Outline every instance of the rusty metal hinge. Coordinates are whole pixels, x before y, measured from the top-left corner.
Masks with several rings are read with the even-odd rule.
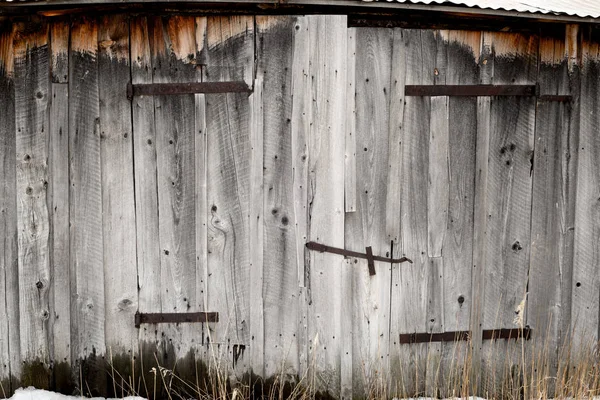
[[[569,102],[573,99],[571,95],[540,95],[540,84],[526,85],[497,85],[481,84],[479,85],[405,85],[405,96],[466,96],[470,97],[487,96],[514,96],[537,97],[539,101],[558,102]]]
[[[219,316],[217,312],[203,312],[181,313],[144,313],[136,312],[135,317],[135,327],[139,328],[141,324],[173,323],[191,323],[214,322],[219,322]]]
[[[471,335],[471,331],[458,331],[454,332],[432,333],[423,333],[401,334],[399,336],[399,344],[405,344],[425,343],[434,342],[446,342],[465,341],[470,339]],[[503,339],[507,340],[512,339],[516,340],[522,338],[530,341],[532,330],[529,326],[522,329],[518,328],[510,329],[505,329],[483,330],[482,339],[485,340],[492,340]]]
[[[166,83],[136,84],[128,83],[126,88],[127,98],[131,101],[134,96],[151,95],[174,95],[204,93],[207,94],[230,93],[252,93],[252,88],[248,86],[246,82],[242,81],[229,81],[225,82],[199,82],[177,83]]]
[[[366,253],[361,253],[340,248],[329,246],[312,241],[307,243],[306,242],[306,247],[310,250],[335,254],[351,257],[365,259],[368,261],[369,274],[372,276],[376,274],[375,270],[374,261],[379,261],[389,263],[391,264],[407,262],[412,263],[412,260],[405,257],[394,259],[390,257],[375,256],[373,255],[371,246],[366,247]]]

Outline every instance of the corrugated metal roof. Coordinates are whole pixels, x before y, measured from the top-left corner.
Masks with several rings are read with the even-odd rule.
[[[575,16],[585,18],[600,18],[600,0],[525,0],[521,1],[517,0],[386,0],[389,1],[396,1],[400,3],[411,4],[424,4],[428,5],[457,6],[494,10],[502,10],[512,12],[536,13]]]

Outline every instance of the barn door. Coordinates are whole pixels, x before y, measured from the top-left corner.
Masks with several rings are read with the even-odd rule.
[[[131,21],[132,63],[132,84],[129,88],[133,112],[135,175],[137,206],[139,309],[140,314],[190,313],[209,312],[218,314],[218,322],[212,313],[208,325],[195,322],[181,323],[140,324],[140,342],[151,350],[159,346],[163,364],[168,368],[187,359],[191,348],[195,357],[206,361],[215,356],[231,361],[233,367],[245,368],[244,348],[249,344],[250,244],[251,231],[249,213],[251,193],[250,172],[250,100],[253,53],[253,18],[202,18],[176,17],[140,17]]]

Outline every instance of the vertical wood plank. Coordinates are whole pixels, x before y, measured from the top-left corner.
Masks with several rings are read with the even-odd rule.
[[[356,177],[357,193],[355,212],[346,214],[344,227],[345,237],[345,248],[361,252],[368,246],[372,247],[374,255],[389,255],[390,245],[386,231],[386,207],[389,164],[389,150],[388,136],[390,108],[389,101],[392,55],[393,31],[374,28],[355,29],[356,56],[355,74],[356,108],[356,131],[354,137],[358,150],[356,156]],[[389,355],[390,291],[391,264],[376,263],[376,276],[369,276],[366,260],[350,259],[348,269],[352,276],[352,331],[353,395],[358,396],[371,396],[369,389],[375,390],[386,386]]]
[[[293,156],[291,124],[292,112],[292,64],[295,17],[262,17],[257,19],[257,80],[255,86],[255,94],[261,83],[263,92],[264,165],[263,169],[264,181],[264,326],[269,328],[264,330],[265,376],[270,377],[275,375],[287,378],[299,375],[297,340],[296,336],[298,313],[298,291],[296,239],[294,204],[294,181],[288,178],[293,175]]]
[[[309,26],[309,71],[312,102],[312,122],[309,139],[309,171],[308,190],[309,240],[325,243],[337,247],[344,247],[344,198],[343,181],[344,159],[343,154],[345,133],[346,83],[347,22],[345,16],[311,16]],[[328,392],[337,397],[339,393],[347,393],[351,378],[347,370],[341,371],[341,318],[347,318],[334,310],[341,308],[343,294],[340,287],[333,284],[350,278],[349,271],[342,269],[343,262],[337,255],[310,252],[310,269],[306,271],[309,285],[308,337],[312,344],[309,348],[313,363],[316,389]]]
[[[346,118],[345,161],[345,168],[344,172],[345,184],[345,212],[352,212],[356,211],[357,192],[356,181],[356,108],[355,102],[356,98],[355,82],[356,78],[355,74],[356,70],[356,40],[357,28],[348,28],[347,48],[347,95]]]
[[[392,302],[391,309],[396,311],[392,314],[391,325],[393,340],[397,340],[399,334],[428,331],[428,325],[426,321],[429,283],[432,271],[428,262],[428,246],[427,209],[428,187],[425,183],[428,178],[430,114],[430,99],[426,97],[406,97],[404,111],[404,132],[402,137],[401,196],[401,226],[400,249],[401,255],[411,258],[414,263],[392,270]],[[411,395],[424,392],[425,386],[425,368],[427,345],[399,345],[393,353],[391,373],[394,380],[392,388],[399,395]],[[436,41],[432,31],[408,30],[403,35],[406,48],[406,84],[433,84]]]
[[[69,124],[68,113],[69,109],[68,96],[68,48],[70,25],[65,22],[55,22],[50,25],[51,45],[51,94],[49,134],[49,164],[50,176],[49,183],[51,231],[51,250],[50,263],[52,282],[50,290],[50,321],[52,328],[52,337],[53,388],[61,393],[73,386],[71,374],[71,285],[69,251],[70,247],[69,214]]]
[[[473,298],[471,294],[474,196],[477,125],[477,98],[448,97],[448,127],[449,131],[448,152],[448,169],[447,226],[442,245],[443,269],[443,290],[442,295],[444,331],[463,331],[470,330],[470,314]],[[481,32],[449,31],[444,38],[447,53],[446,84],[477,84],[478,78]],[[442,396],[455,396],[456,381],[463,379],[464,368],[468,365],[467,352],[467,343],[460,342],[442,344],[442,354],[440,378],[442,383],[439,388]]]
[[[103,269],[102,195],[101,188],[102,182],[98,84],[98,26],[94,19],[79,19],[73,22],[71,30],[71,47],[69,53],[69,148],[70,174],[70,243],[71,289],[74,293],[75,300],[72,304],[71,323],[72,355],[76,364],[81,370],[86,379],[80,391],[88,395],[98,395],[106,392],[105,366],[103,357],[106,353],[105,340],[104,274]]]
[[[49,314],[50,258],[48,246],[50,225],[47,201],[48,171],[48,137],[49,127],[48,100],[50,95],[49,78],[49,64],[48,25],[35,26],[36,33],[18,32],[15,49],[15,103],[17,179],[16,183],[18,240],[19,287],[21,356],[26,367],[24,371],[24,384],[47,389],[50,384]]]
[[[251,253],[249,236],[250,232],[250,173],[251,169],[250,114],[248,94],[231,93],[227,94],[206,95],[206,114],[208,141],[208,219],[208,309],[219,312],[220,319],[212,335],[211,342],[219,344],[219,357],[227,362],[222,365],[233,367],[237,376],[246,369],[250,361],[245,351],[250,342],[250,271]],[[208,17],[205,50],[208,64],[203,69],[203,81],[216,81],[245,78],[252,69],[254,26],[253,17]],[[246,56],[249,47],[252,55],[250,59]]]
[[[173,96],[154,96],[154,114],[156,153],[156,189],[158,193],[158,232],[160,255],[160,312],[184,313],[198,310],[198,304],[196,284],[197,272],[202,276],[203,272],[196,270],[196,161],[196,120],[195,116],[196,100],[193,94]],[[148,18],[153,83],[169,83],[194,82],[199,75],[196,69],[196,20],[188,15]],[[196,382],[195,375],[192,350],[198,337],[198,328],[188,324],[168,324],[159,327],[158,331],[162,337],[159,344],[159,362],[171,369],[178,371],[183,380]]]
[[[206,35],[204,36],[205,42],[200,53],[200,58],[205,66],[203,70],[203,80],[208,82],[221,81],[245,81],[249,86],[253,86],[254,72],[254,18],[250,16],[226,16],[222,17],[208,17]],[[235,42],[235,46],[228,44]]]
[[[308,322],[307,318],[308,302],[306,267],[309,261],[309,254],[305,247],[308,236],[308,144],[312,114],[312,99],[310,90],[309,51],[310,42],[309,31],[310,17],[297,17],[294,27],[292,74],[292,93],[291,142],[292,152],[291,156],[293,179],[294,219],[293,217],[296,241],[295,246],[297,269],[297,281],[299,289],[298,304],[299,309],[297,325],[299,372],[302,377],[307,377],[309,360],[308,351]]]
[[[109,363],[129,361],[136,352],[138,331],[132,323],[135,313],[138,308],[136,234],[134,192],[131,104],[123,94],[123,89],[130,81],[129,42],[129,21],[122,15],[101,18],[99,22],[98,39],[99,48],[98,61],[101,155],[104,252],[105,304],[106,344],[109,354]],[[117,386],[128,385],[130,376],[122,376],[114,379],[124,380],[116,383]]]
[[[520,306],[525,300],[529,276],[529,254],[531,213],[533,145],[535,126],[535,101],[530,98],[492,98],[490,110],[490,121],[488,171],[488,184],[484,191],[487,198],[486,218],[487,222],[485,278],[482,319],[482,329],[516,328],[523,324],[514,323],[521,318],[525,324],[524,309]],[[534,83],[537,77],[538,36],[532,35],[494,33],[492,37],[492,47],[494,51],[493,82],[497,84],[520,83]],[[483,388],[488,395],[500,395],[517,388],[504,384],[518,369],[511,368],[511,363],[521,363],[513,359],[516,351],[521,355],[520,346],[515,342],[490,341],[483,344],[484,371],[487,381]],[[518,386],[518,380],[512,380]]]
[[[150,96],[136,96],[132,101],[132,116],[135,192],[137,265],[138,283],[138,310],[142,313],[158,312],[161,308],[160,275],[160,253],[158,222],[157,170],[156,147],[156,137],[154,121],[154,99]],[[130,20],[131,66],[132,83],[152,83],[152,61],[150,51],[147,17],[137,17]],[[147,352],[156,345],[158,339],[152,326],[141,326],[139,334],[140,348],[142,360],[146,365],[154,362],[153,355]]]
[[[598,270],[599,250],[598,243],[600,220],[598,201],[598,192],[600,185],[598,177],[599,166],[598,162],[599,144],[596,133],[600,124],[598,116],[597,94],[600,87],[598,77],[600,53],[598,43],[586,35],[583,40],[581,52],[583,60],[581,78],[579,155],[578,159],[575,220],[575,236],[572,291],[571,320],[572,341],[577,357],[584,356],[585,350],[597,342],[598,338],[600,295],[600,279]]]
[[[204,94],[195,94],[195,175],[196,204],[195,208],[196,226],[196,306],[199,311],[207,311],[207,292],[208,272],[207,268],[208,260],[208,217],[207,172],[207,148],[208,142],[206,126],[206,100]],[[206,323],[202,327],[201,347],[197,349],[199,358],[206,364],[210,364],[210,346],[207,340],[210,324]],[[207,17],[196,17],[196,55],[200,54],[206,33]],[[197,68],[197,76],[202,77],[201,68]]]
[[[16,147],[14,75],[13,26],[9,25],[0,27],[0,90],[3,94],[0,99],[0,174],[3,178],[0,184],[0,245],[2,250],[0,258],[0,287],[4,295],[0,301],[0,392],[7,398],[19,385],[15,378],[21,376],[21,356],[20,351],[18,273],[17,225],[16,182]]]
[[[265,300],[264,295],[265,289],[264,244],[265,240],[264,203],[264,185],[263,181],[264,165],[264,110],[263,77],[259,74],[256,79],[254,86],[254,92],[250,100],[251,118],[251,157],[250,161],[251,175],[251,191],[249,220],[250,226],[250,241],[251,257],[250,272],[251,276],[250,303],[251,367],[253,373],[265,378],[265,360],[267,356],[265,350]],[[291,269],[295,278],[295,268]],[[250,381],[251,385],[256,383]]]
[[[536,333],[532,342],[531,361],[536,365],[534,378],[557,375],[560,327],[563,313],[569,309],[561,304],[563,281],[566,272],[572,269],[572,258],[564,258],[569,235],[569,227],[573,227],[574,221],[569,221],[569,209],[574,207],[574,198],[575,170],[572,164],[569,145],[571,141],[570,120],[570,106],[561,102],[550,102],[538,100],[536,113],[535,146],[533,165],[533,185],[530,266],[527,311],[527,323]],[[540,41],[540,67],[538,80],[542,94],[570,94],[568,76],[568,63],[564,37],[541,36]],[[552,381],[530,390],[552,396]]]

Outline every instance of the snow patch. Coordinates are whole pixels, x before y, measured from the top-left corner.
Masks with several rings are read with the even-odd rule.
[[[33,387],[26,388],[20,388],[16,390],[14,394],[9,400],[73,400],[77,399],[81,400],[83,398],[79,396],[69,396],[49,391],[37,389]],[[123,398],[123,400],[145,400],[144,398],[131,396]],[[91,400],[106,400],[100,397],[96,397]]]

